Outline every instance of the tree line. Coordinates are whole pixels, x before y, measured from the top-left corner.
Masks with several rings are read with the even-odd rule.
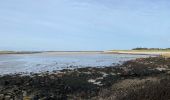
[[[131,50],[170,50],[170,48],[148,48],[136,47],[138,48],[134,48]]]

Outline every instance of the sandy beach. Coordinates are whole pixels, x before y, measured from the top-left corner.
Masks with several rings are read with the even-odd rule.
[[[161,51],[163,50],[157,51],[143,50],[111,50],[109,51],[104,51],[104,53],[108,53],[121,54],[136,54],[149,55],[161,55],[166,57],[170,57],[170,51]]]

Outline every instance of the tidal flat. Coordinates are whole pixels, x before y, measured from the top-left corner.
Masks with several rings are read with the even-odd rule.
[[[169,94],[170,96],[170,84],[169,86],[170,78],[170,58],[166,58],[161,56],[157,57],[138,58],[126,61],[121,64],[113,66],[108,66],[100,68],[96,67],[90,67],[70,69],[62,69],[59,73],[58,71],[48,72],[48,71],[40,73],[33,73],[29,75],[16,74],[10,75],[2,75],[0,78],[0,100],[23,100],[21,99],[28,100],[165,100],[170,99]]]
[[[104,67],[113,66],[117,64],[120,64],[125,61],[134,59],[139,58],[148,57],[151,55],[137,55],[119,54],[106,54],[102,52],[41,52],[43,53],[24,54],[6,54],[0,55],[0,75],[10,74],[21,73],[25,74],[34,73],[40,73],[48,71],[51,72],[55,70],[57,70],[59,71],[63,69],[86,68],[84,67]]]

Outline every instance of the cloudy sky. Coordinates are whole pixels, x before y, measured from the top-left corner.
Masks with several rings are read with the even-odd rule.
[[[0,50],[99,50],[122,49],[130,49],[136,47],[158,47],[163,48],[170,47],[170,0],[0,0]]]

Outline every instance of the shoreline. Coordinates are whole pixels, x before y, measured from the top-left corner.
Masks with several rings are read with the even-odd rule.
[[[56,55],[69,54],[69,55],[74,54],[101,54],[104,52],[102,51],[0,51],[0,55],[5,55],[20,54],[43,54]]]
[[[123,84],[127,84],[131,82],[135,85],[134,86],[138,85],[142,87],[149,80],[155,84],[156,81],[156,83],[163,78],[168,77],[170,73],[170,58],[158,57],[151,57],[147,58],[137,58],[137,59],[124,62],[122,65],[118,65],[114,67],[96,68],[91,67],[85,68],[79,68],[71,70],[67,69],[62,70],[60,73],[52,72],[54,73],[44,72],[44,73],[28,75],[24,76],[18,74],[14,75],[10,75],[0,76],[0,98],[3,97],[8,97],[12,98],[13,97],[18,98],[15,100],[22,98],[33,98],[36,100],[38,100],[34,98],[40,98],[38,99],[47,98],[43,100],[48,100],[49,98],[54,99],[67,100],[78,99],[87,99],[98,100],[99,98],[102,100],[106,100],[112,97],[113,97],[117,98],[114,100],[122,100],[119,98],[125,98],[130,95],[131,92],[126,92],[128,91],[126,90],[131,91],[132,85],[126,85],[126,87],[121,88]],[[132,88],[137,90],[141,87],[136,87]],[[128,99],[133,98],[132,96]],[[9,94],[12,92],[14,94]],[[141,85],[138,83],[142,83]],[[147,91],[148,89],[144,90]],[[140,94],[135,94],[138,95]]]
[[[116,54],[161,54],[170,53],[170,51],[160,51],[162,50],[158,51],[151,51],[147,50],[149,51],[145,50],[147,51],[139,50],[110,50],[106,51],[0,51],[0,54],[25,54],[40,53],[74,53],[72,54],[77,53],[109,53],[113,54],[111,53]]]
[[[43,53],[39,51],[34,52],[32,51],[20,51],[22,52],[18,51],[0,51],[0,55],[13,54],[30,54]]]
[[[144,55],[159,56],[170,57],[170,51],[166,51],[158,50],[154,51],[150,50],[110,50],[108,51],[0,51],[0,55],[11,54],[38,54],[36,53],[44,54],[48,53],[49,54],[122,54],[137,55]]]
[[[160,51],[162,50],[158,51],[160,50],[156,51],[144,50],[112,50],[108,51],[104,51],[104,53],[115,54],[126,54],[139,55],[152,55],[161,56],[170,57],[170,51]]]
[[[50,53],[45,54],[44,56],[44,54],[22,55],[13,55],[9,56],[8,54],[8,60],[11,56],[13,58],[17,57],[16,61],[14,58],[12,62],[2,61],[0,67],[1,65],[1,71],[0,75],[9,74],[20,74],[20,73],[24,74],[35,73],[39,73],[48,71],[51,72],[55,70],[59,71],[63,69],[71,69],[88,67],[92,66],[93,67],[103,67],[114,66],[118,64],[122,64],[125,61],[142,57],[148,57],[150,56],[134,55],[123,55],[101,54],[88,54],[86,57],[86,54],[80,55],[73,54],[73,55],[66,54],[66,56],[65,57],[65,53],[64,56],[63,53],[59,55],[55,55],[55,53]],[[65,63],[63,60],[61,63],[60,59],[63,57],[64,57]],[[35,61],[29,61],[29,59],[33,59],[36,58]],[[1,59],[2,59],[7,56],[3,55]],[[72,59],[65,59],[67,57]],[[20,59],[20,61],[17,61],[17,59]],[[25,57],[27,58],[25,61]],[[54,56],[55,59],[53,59]],[[88,59],[90,60],[85,60]],[[52,61],[51,59],[52,58]],[[44,62],[45,61],[47,62]],[[20,69],[17,69],[18,68]]]
[[[17,54],[15,55],[20,54],[42,54],[57,55],[70,55],[85,54],[118,54],[122,55],[120,54],[135,55],[147,55],[156,56],[165,55],[163,53],[159,53],[147,52],[117,52],[103,51],[90,51],[86,52],[82,51],[78,52],[80,51],[73,51],[69,52],[65,51],[58,51],[60,52],[56,51],[58,52],[54,51],[52,52],[48,52],[44,51],[46,52],[6,52],[4,53],[0,52],[0,55],[13,55]],[[170,52],[167,53],[170,54]]]

